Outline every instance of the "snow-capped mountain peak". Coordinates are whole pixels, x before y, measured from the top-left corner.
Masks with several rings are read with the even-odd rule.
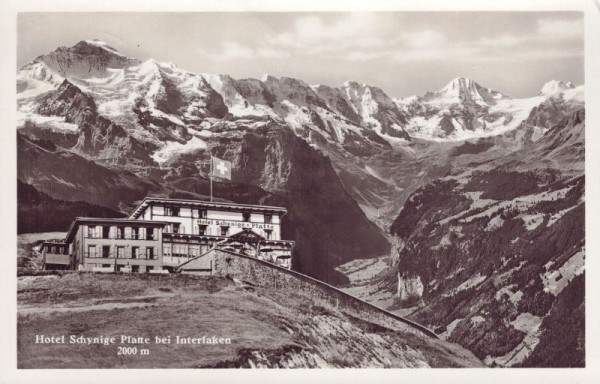
[[[469,88],[470,88],[478,86],[480,85],[473,80],[473,79],[465,77],[457,77],[455,78],[450,80],[448,83],[441,91],[447,90],[451,90]]]
[[[22,69],[29,70],[36,65],[44,64],[45,68],[56,76],[63,78],[73,77],[82,79],[103,77],[107,76],[107,70],[112,69],[122,69],[130,66],[139,64],[139,60],[132,58],[126,57],[104,42],[97,40],[83,40],[71,47],[60,47],[50,53],[40,56]]]
[[[498,134],[517,128],[534,107],[545,100],[546,95],[525,99],[513,99],[464,77],[455,78],[440,90],[425,95],[392,100],[380,87],[349,80],[337,87],[325,85],[311,86],[301,79],[265,75],[260,79],[235,79],[227,75],[213,75],[190,72],[169,62],[164,63],[151,59],[143,61],[124,56],[105,42],[98,40],[84,40],[71,47],[61,47],[38,58],[20,69],[17,82],[21,127],[27,121],[46,127],[63,129],[65,121],[54,122],[36,112],[37,97],[57,89],[66,80],[95,101],[98,114],[122,124],[135,139],[160,148],[168,142],[184,143],[196,133],[213,125],[216,120],[228,117],[222,124],[233,127],[239,125],[258,126],[270,121],[287,125],[314,144],[325,142],[354,150],[365,143],[375,145],[404,145],[411,142],[411,136],[428,140],[461,140]],[[554,87],[567,88],[563,95],[564,100],[583,101],[583,88],[555,82]]]
[[[278,78],[270,74],[266,73],[260,78],[260,81],[264,83],[271,81],[276,81],[277,79]]]
[[[565,82],[558,80],[551,80],[544,84],[540,92],[540,95],[547,96],[558,96],[566,90],[575,88],[574,84],[570,82],[565,83]]]
[[[489,88],[484,88],[472,79],[463,77],[459,77],[454,79],[453,79],[443,88],[439,91],[433,94],[430,98],[437,98],[442,99],[447,103],[465,103],[485,105],[491,105],[495,104],[497,100],[505,98],[507,97],[501,93]]]
[[[393,100],[407,117],[408,123],[406,129],[411,136],[431,140],[462,140],[500,134],[517,128],[522,121],[527,118],[531,110],[546,99],[545,95],[523,99],[514,99],[492,89],[484,87],[471,79],[463,77],[458,77],[450,81],[447,85],[437,92],[428,92],[422,97],[408,97]]]
[[[83,43],[94,46],[99,47],[111,53],[120,55],[122,56],[118,51],[107,43],[98,39],[90,39],[88,40],[84,40]],[[81,41],[80,44],[82,43]]]

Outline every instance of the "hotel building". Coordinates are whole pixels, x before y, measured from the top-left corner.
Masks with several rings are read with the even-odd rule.
[[[76,218],[70,227],[64,241],[46,241],[42,246],[44,269],[66,269],[92,271],[151,272],[174,271],[181,264],[201,255],[215,247],[219,247],[272,262],[286,268],[290,268],[294,241],[281,240],[281,219],[286,213],[286,209],[281,207],[236,204],[232,203],[146,197],[127,218]]]

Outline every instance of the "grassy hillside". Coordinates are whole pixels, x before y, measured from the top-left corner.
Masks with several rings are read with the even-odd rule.
[[[64,275],[23,276],[18,279],[18,367],[23,368],[63,368],[158,367],[189,368],[212,367],[442,367],[477,366],[483,365],[471,353],[454,344],[390,330],[343,314],[326,303],[284,288],[275,290],[246,286],[224,278],[177,275],[130,275],[69,273]],[[115,336],[118,342],[121,335],[148,337],[153,341],[146,345],[117,344],[111,345],[68,345],[69,335],[89,337]],[[184,337],[219,337],[231,339],[231,344],[216,344],[176,345],[174,340],[177,335]],[[66,336],[67,344],[35,344],[35,335]],[[137,346],[137,355],[117,356],[119,346]],[[156,336],[172,338],[172,344],[164,345],[153,343]],[[141,348],[148,349],[149,354],[141,355]]]

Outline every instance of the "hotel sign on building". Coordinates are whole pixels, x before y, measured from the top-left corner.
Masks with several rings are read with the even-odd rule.
[[[274,226],[271,224],[256,223],[233,221],[216,220],[204,219],[199,219],[198,222],[199,225],[205,225],[224,226],[238,228],[245,228],[249,229],[253,228],[256,229],[269,230],[273,230]]]

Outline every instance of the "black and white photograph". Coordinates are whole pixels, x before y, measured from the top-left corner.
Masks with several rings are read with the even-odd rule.
[[[596,349],[590,342],[586,268],[586,189],[586,152],[587,24],[590,12],[600,13],[594,2],[570,8],[483,10],[344,10],[245,9],[86,11],[71,9],[14,12],[15,56],[4,71],[15,75],[6,108],[15,118],[5,121],[5,146],[13,150],[11,183],[16,181],[15,228],[7,226],[17,253],[3,255],[9,262],[9,293],[16,304],[7,311],[15,320],[13,353],[18,373],[69,372],[73,370],[194,369],[191,375],[240,369],[326,368],[332,375],[344,368],[477,368],[485,372],[550,372],[542,368],[591,368]],[[397,380],[424,370],[379,370]]]

